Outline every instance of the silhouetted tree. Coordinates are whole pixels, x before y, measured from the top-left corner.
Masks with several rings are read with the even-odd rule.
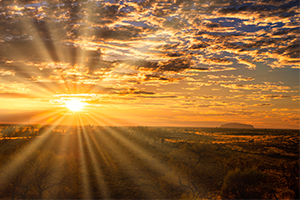
[[[64,180],[65,176],[62,172],[63,172],[61,163],[57,158],[57,157],[54,153],[50,151],[46,151],[42,152],[41,151],[37,151],[30,157],[28,161],[30,166],[30,171],[33,185],[38,194],[38,198],[41,199],[43,198],[43,193],[47,190],[59,185],[62,184],[63,180]]]
[[[5,164],[4,165],[0,167],[0,172],[1,170],[0,176],[2,180],[0,182],[0,197],[3,198],[12,198],[10,199],[21,198],[26,199],[29,192],[32,191],[32,181],[31,176],[27,173],[30,169],[27,162],[24,160],[19,160],[19,165],[15,166],[9,166]],[[7,158],[12,158],[12,154]]]
[[[197,157],[196,165],[198,165],[200,163],[201,159],[207,158],[214,149],[213,150],[213,145],[209,144],[201,144],[199,143],[197,144],[198,143],[194,144],[190,147],[185,146],[185,148],[195,154]]]

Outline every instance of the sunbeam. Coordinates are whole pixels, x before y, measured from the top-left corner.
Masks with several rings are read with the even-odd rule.
[[[91,141],[90,140],[90,134],[92,134],[91,132],[87,132],[85,126],[82,126],[82,133],[84,137],[84,139],[87,143],[88,152],[87,153],[91,158],[93,169],[94,167],[95,175],[97,180],[97,184],[93,186],[97,188],[96,190],[99,190],[100,187],[101,193],[101,197],[105,199],[109,198],[109,194],[108,193],[103,175],[101,171],[101,166],[99,162],[97,161],[96,156],[96,152],[93,150]],[[81,118],[79,116],[79,120],[82,125],[82,123]],[[93,198],[95,198],[94,196]]]
[[[217,1],[181,0],[23,0],[0,1],[0,199],[299,199],[299,72],[299,38],[300,6],[297,0],[276,1],[270,0],[257,1],[251,0]]]
[[[32,155],[35,149],[37,149],[42,145],[44,145],[51,135],[52,129],[53,128],[56,126],[54,124],[52,127],[48,127],[42,134],[41,137],[37,138],[36,138],[25,148],[15,155],[14,154],[13,158],[3,165],[12,170],[12,174],[11,178],[12,178],[14,173],[22,167],[22,164],[24,164],[24,158],[30,157],[30,155]],[[8,181],[8,179],[5,179],[2,177],[6,175],[5,171],[2,171],[2,173],[0,176],[0,183],[1,185],[4,181]],[[61,119],[58,121],[59,122]]]
[[[83,191],[83,198],[86,199],[91,199],[92,197],[91,190],[91,186],[89,181],[88,180],[88,172],[89,170],[86,162],[87,158],[86,155],[87,155],[83,146],[84,141],[82,137],[82,133],[78,127],[82,128],[81,127],[84,125],[80,123],[79,117],[76,117],[77,123],[77,129],[78,139],[80,159],[82,168],[81,171],[82,175]]]

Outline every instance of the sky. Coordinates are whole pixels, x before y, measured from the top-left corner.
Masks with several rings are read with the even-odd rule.
[[[299,69],[300,65],[299,20],[300,13],[298,0],[234,0],[230,1],[214,0],[210,1],[196,0],[126,0],[122,1],[106,0],[25,0],[1,0],[0,5],[0,123],[65,124],[84,124],[125,126],[175,126],[214,127],[233,122],[251,124],[257,128],[284,128],[299,129]],[[82,110],[76,112],[69,110],[66,102],[72,100],[80,101],[84,105]]]

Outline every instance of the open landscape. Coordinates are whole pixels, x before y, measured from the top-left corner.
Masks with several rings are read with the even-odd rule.
[[[133,127],[69,126],[65,126],[1,125],[0,156],[0,197],[6,199],[46,198],[51,199],[97,199],[101,198],[124,199],[222,199],[283,199],[299,199],[299,130],[243,129],[159,127]]]
[[[0,0],[0,199],[244,199],[299,199],[299,191],[300,75],[300,0],[64,0]]]

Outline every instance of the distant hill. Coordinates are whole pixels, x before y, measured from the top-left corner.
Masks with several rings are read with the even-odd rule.
[[[224,124],[219,127],[222,128],[233,128],[248,129],[253,129],[254,127],[255,126],[246,124],[234,123],[226,123],[228,124]]]

